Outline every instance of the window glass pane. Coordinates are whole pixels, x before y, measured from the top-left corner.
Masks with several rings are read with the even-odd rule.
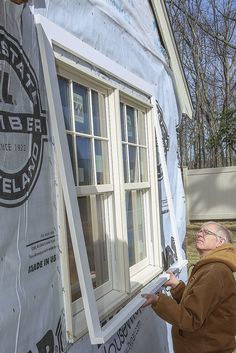
[[[138,229],[137,235],[137,239],[135,239],[135,253],[136,263],[142,260],[147,256],[146,247],[145,231],[144,212],[144,199],[143,201],[144,196],[142,191],[141,190],[137,190],[136,192],[137,196],[137,204],[136,209],[136,213]]]
[[[139,148],[139,152],[140,166],[140,176],[141,182],[149,181],[148,180],[148,175],[147,158],[147,149],[145,148]]]
[[[94,135],[106,137],[107,135],[106,119],[105,100],[105,96],[100,93],[98,93],[94,91],[92,91],[92,105],[93,117]]]
[[[135,121],[135,112],[134,108],[130,107],[131,106],[126,106],[127,122],[128,141],[128,142],[135,143],[136,143],[136,138]]]
[[[66,129],[68,130],[72,130],[71,119],[71,115],[69,101],[69,81],[59,76],[58,77],[58,81],[61,99],[62,106],[65,124]]]
[[[88,256],[89,264],[91,274],[94,288],[99,286],[108,280],[108,269],[107,252],[106,235],[106,231],[104,222],[105,218],[104,209],[104,199],[102,194],[97,196],[86,196],[78,198],[79,205],[81,218],[83,229],[85,242]]]
[[[89,115],[88,94],[88,89],[85,87],[76,83],[73,83],[73,99],[74,109],[75,125],[75,129],[77,132],[90,133],[91,128],[90,127]]]
[[[127,182],[129,181],[128,177],[128,173],[127,162],[128,164],[127,155],[127,146],[126,144],[122,144],[123,161],[124,177],[124,181]]]
[[[127,223],[128,243],[128,250],[129,262],[129,266],[131,266],[135,264],[135,256],[134,237],[134,224],[133,215],[132,196],[131,191],[126,191],[126,211]]]
[[[96,170],[97,184],[105,184],[109,183],[109,174],[108,145],[107,141],[95,140],[95,152]]]
[[[107,243],[107,235],[105,221],[106,217],[105,212],[105,195],[96,195],[96,215],[95,224],[96,230],[94,238],[94,245],[95,267],[95,283],[96,287],[97,287],[109,280],[108,262]]]
[[[146,136],[145,119],[145,115],[142,111],[138,111],[138,128],[139,142],[138,140],[139,145],[146,145]]]
[[[137,182],[139,181],[138,172],[137,152],[137,147],[131,146],[129,144],[128,150],[129,148],[129,166],[130,178],[130,182]]]
[[[75,162],[74,149],[73,136],[69,134],[67,134],[67,138],[69,149],[71,160],[73,172],[75,184],[76,184],[76,179]]]
[[[82,197],[78,198],[78,202],[80,210],[81,219],[86,247],[93,286],[95,289],[109,280],[109,274],[107,246],[107,238],[105,222],[105,210],[104,206],[105,202],[105,195],[96,195],[98,196]],[[67,224],[68,252],[69,254],[70,281],[71,285],[72,301],[74,301],[81,297],[81,293],[80,288],[72,245],[68,224],[68,221]]]
[[[76,137],[77,152],[78,168],[79,185],[89,185],[94,184],[92,161],[91,142],[90,138]]]
[[[69,265],[70,279],[71,291],[72,301],[74,301],[81,297],[80,285],[79,282],[77,272],[72,244],[70,232],[68,224],[68,221],[66,222],[67,226],[67,235],[68,251]]]
[[[120,111],[121,125],[122,141],[126,141],[126,137],[125,124],[126,126],[125,121],[124,106],[124,104],[122,103],[120,103]]]
[[[126,191],[126,209],[127,221],[128,243],[129,266],[133,266],[142,260],[147,256],[146,247],[145,231],[144,220],[144,213],[143,196],[142,191],[138,190],[134,190],[130,191]]]

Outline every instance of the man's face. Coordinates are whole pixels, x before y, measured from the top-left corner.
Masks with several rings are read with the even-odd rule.
[[[224,244],[225,240],[226,239],[222,237],[217,234],[217,226],[214,224],[203,224],[200,230],[197,232],[196,237],[196,248],[201,255],[205,255],[209,252]]]

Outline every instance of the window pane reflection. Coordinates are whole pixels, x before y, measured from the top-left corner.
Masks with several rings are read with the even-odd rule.
[[[69,149],[71,161],[72,165],[73,173],[75,183],[76,185],[76,179],[75,162],[74,149],[73,136],[69,134],[67,134],[67,138]]]
[[[120,103],[120,113],[121,125],[122,141],[126,141],[126,134],[125,123],[125,119],[124,104],[122,103]]]
[[[105,195],[99,195],[95,196],[78,197],[78,201],[85,241],[89,264],[93,287],[96,288],[100,286],[109,280],[107,245],[107,238],[105,220]],[[79,284],[72,245],[69,230],[67,226],[68,242],[69,260],[72,301],[74,301],[81,297],[80,285]]]
[[[107,135],[106,119],[105,102],[105,96],[100,93],[98,93],[94,91],[92,91],[92,103],[93,119],[94,135],[99,136],[106,137]]]
[[[139,178],[138,177],[138,169],[137,152],[137,147],[131,146],[129,146],[129,162],[130,178],[130,182],[137,182]]]
[[[95,154],[96,166],[96,170],[97,184],[105,184],[109,183],[109,176],[108,157],[108,145],[107,141],[95,140]]]
[[[58,77],[58,81],[60,93],[61,101],[62,105],[63,113],[65,124],[66,129],[69,130],[72,128],[71,119],[71,114],[69,104],[69,84],[68,80],[59,76]]]
[[[75,129],[77,132],[90,133],[89,109],[88,100],[88,90],[87,88],[83,86],[73,82],[73,95],[74,113],[75,125]]]
[[[128,164],[127,155],[127,145],[123,144],[122,145],[123,161],[124,176],[124,180],[127,184],[128,180],[128,169],[127,162]]]
[[[80,286],[77,274],[77,272],[74,255],[72,244],[71,237],[69,229],[68,220],[67,222],[67,233],[68,253],[69,263],[70,275],[70,279],[71,291],[72,301],[74,301],[80,298],[81,297],[81,293]]]
[[[138,111],[138,128],[139,142],[138,140],[139,145],[146,145],[146,136],[145,119],[145,115],[142,111]]]
[[[78,170],[79,181],[79,185],[90,185],[94,182],[93,179],[92,157],[91,146],[91,141],[89,138],[77,137],[76,140],[77,150]]]
[[[135,121],[135,112],[134,108],[130,107],[131,106],[126,106],[127,122],[128,141],[129,142],[134,143],[136,142],[136,138]]]
[[[141,182],[144,182],[148,180],[148,175],[147,158],[147,149],[145,148],[139,148],[140,167],[140,176]]]
[[[122,137],[123,168],[124,172],[124,177],[125,183],[129,183],[144,182],[148,181],[148,168],[147,157],[146,116],[145,112],[127,105],[120,101],[120,118]]]
[[[126,191],[126,212],[127,220],[128,242],[129,265],[132,266],[136,264],[142,260],[147,256],[146,247],[145,233],[144,214],[144,210],[143,195],[142,191],[136,190]]]

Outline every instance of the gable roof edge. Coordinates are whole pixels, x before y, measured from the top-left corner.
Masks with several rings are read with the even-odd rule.
[[[169,56],[171,69],[173,73],[174,84],[180,107],[181,113],[187,115],[192,119],[193,111],[193,105],[185,75],[183,69],[178,50],[173,33],[164,1],[165,0],[150,0],[159,28],[164,44]]]

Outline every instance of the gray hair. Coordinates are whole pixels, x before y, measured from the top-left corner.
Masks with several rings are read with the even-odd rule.
[[[231,231],[226,227],[222,224],[217,222],[211,221],[207,221],[209,222],[204,223],[204,225],[210,224],[214,224],[217,228],[216,232],[220,237],[224,238],[226,243],[232,243],[233,235]]]

